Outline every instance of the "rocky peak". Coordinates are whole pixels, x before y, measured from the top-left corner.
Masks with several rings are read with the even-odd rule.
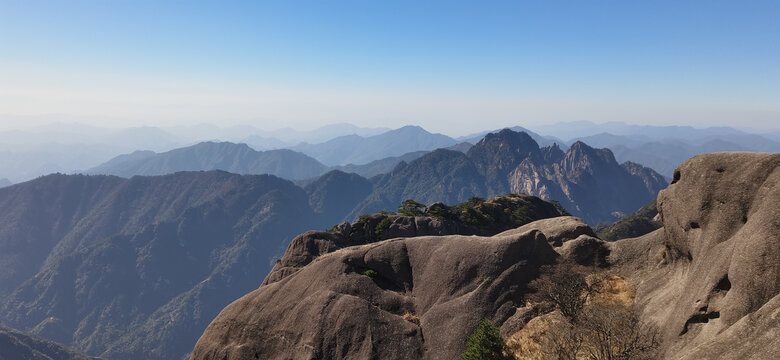
[[[645,167],[640,164],[635,163],[627,161],[620,165],[630,174],[641,178],[648,190],[649,189],[660,189],[664,188],[667,184],[667,180],[660,174],[656,172],[649,168]]]
[[[580,141],[577,141],[571,145],[570,149],[565,154],[561,162],[563,169],[570,172],[586,171],[592,174],[595,171],[604,170],[608,168],[616,168],[619,166],[611,150],[607,149],[595,149]]]
[[[561,149],[557,143],[553,143],[552,145],[541,148],[542,157],[545,163],[549,164],[558,162],[564,158],[565,154]]]
[[[496,133],[492,133],[488,134],[473,147],[469,152],[473,151],[477,152],[487,150],[506,147],[513,152],[523,155],[534,154],[538,154],[539,150],[539,145],[530,135],[525,132],[516,132],[509,129],[504,129]]]
[[[488,185],[488,191],[490,195],[505,194],[510,192],[507,182],[508,175],[524,160],[530,158],[533,163],[541,162],[542,155],[537,142],[524,132],[516,132],[508,129],[504,129],[497,133],[488,134],[484,138],[468,151],[467,155],[478,169],[486,178]]]

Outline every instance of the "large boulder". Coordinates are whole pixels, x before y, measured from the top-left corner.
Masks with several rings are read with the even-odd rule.
[[[319,257],[299,270],[275,282],[263,286],[226,307],[201,336],[192,354],[193,359],[292,359],[377,358],[388,359],[433,358],[450,359],[459,357],[465,349],[465,340],[484,317],[500,324],[515,313],[523,304],[525,285],[537,276],[539,266],[552,263],[558,256],[540,230],[489,237],[467,236],[433,236],[395,239],[345,248]]]
[[[593,230],[584,221],[579,218],[571,216],[560,216],[536,221],[529,223],[515,229],[507,230],[501,234],[523,233],[532,230],[538,230],[543,232],[552,245],[557,247],[562,245],[565,241],[573,240],[583,235],[592,237],[596,236]]]
[[[777,297],[780,290],[780,176],[780,154],[744,153],[718,153],[695,156],[676,169],[672,184],[658,195],[658,207],[664,227],[643,237],[618,241],[612,245],[612,265],[629,273],[638,285],[637,298],[643,318],[659,325],[666,355],[678,358],[714,358],[723,354],[718,349],[752,349],[742,354],[750,358],[765,358],[767,348],[780,349],[780,337],[776,326],[778,314]],[[765,329],[775,335],[755,334],[754,329]]]

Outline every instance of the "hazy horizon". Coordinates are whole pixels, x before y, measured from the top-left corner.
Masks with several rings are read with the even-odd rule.
[[[546,131],[551,129],[562,128],[572,125],[582,125],[586,124],[595,128],[616,125],[662,127],[689,127],[699,130],[714,128],[730,128],[750,134],[773,134],[780,131],[780,126],[768,123],[766,127],[757,127],[726,125],[701,126],[686,124],[661,124],[631,123],[622,121],[598,122],[583,120],[563,121],[546,124],[531,125],[520,123],[509,124],[493,128],[477,128],[468,132],[436,131],[419,124],[404,124],[388,126],[375,125],[367,127],[348,122],[338,122],[314,124],[310,126],[291,126],[276,123],[276,127],[262,127],[268,123],[261,122],[231,123],[226,124],[202,122],[162,125],[150,123],[107,123],[84,121],[54,121],[57,117],[42,116],[36,117],[38,121],[25,121],[19,124],[0,123],[0,132],[19,131],[34,133],[39,133],[53,131],[65,131],[77,133],[81,130],[89,130],[113,132],[131,129],[154,128],[169,132],[175,136],[177,132],[196,129],[212,128],[227,132],[250,131],[245,136],[290,132],[290,134],[312,132],[333,127],[332,132],[344,135],[351,135],[351,133],[338,131],[343,126],[366,130],[371,129],[381,130],[377,134],[410,126],[420,127],[431,133],[436,133],[456,138],[472,135],[487,131],[499,130],[505,128],[522,127],[545,136],[557,136],[554,131]],[[231,141],[226,138],[214,136],[213,140]],[[561,139],[567,141],[577,137]],[[21,120],[27,117],[14,117]],[[210,140],[203,137],[203,141]],[[593,134],[583,134],[587,136]]]
[[[88,1],[44,2],[6,2],[0,14],[0,39],[5,44],[0,59],[0,122],[3,128],[58,122],[76,122],[105,127],[174,126],[208,122],[224,126],[247,124],[268,130],[285,127],[312,129],[325,124],[347,122],[363,127],[419,125],[432,132],[458,136],[486,129],[521,125],[529,128],[558,122],[585,121],[657,125],[734,126],[768,129],[780,122],[780,49],[774,46],[780,38],[776,20],[780,14],[778,3],[675,2],[621,3],[600,7],[583,2],[466,4],[459,2],[306,2],[302,4],[238,2],[224,3]]]

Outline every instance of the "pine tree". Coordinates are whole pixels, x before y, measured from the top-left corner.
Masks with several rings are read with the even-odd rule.
[[[460,359],[465,360],[512,360],[513,356],[504,354],[504,343],[499,330],[493,323],[485,318],[479,325],[467,341],[467,349]]]

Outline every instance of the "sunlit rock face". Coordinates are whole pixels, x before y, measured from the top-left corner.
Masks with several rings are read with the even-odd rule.
[[[639,284],[637,299],[646,319],[657,323],[662,331],[666,355],[687,359],[710,358],[770,358],[780,344],[778,333],[780,305],[780,210],[780,154],[750,153],[716,153],[696,156],[683,164],[676,170],[672,184],[658,195],[658,208],[664,227],[641,238],[618,241],[613,248],[612,258],[620,267],[633,270],[635,282]]]

